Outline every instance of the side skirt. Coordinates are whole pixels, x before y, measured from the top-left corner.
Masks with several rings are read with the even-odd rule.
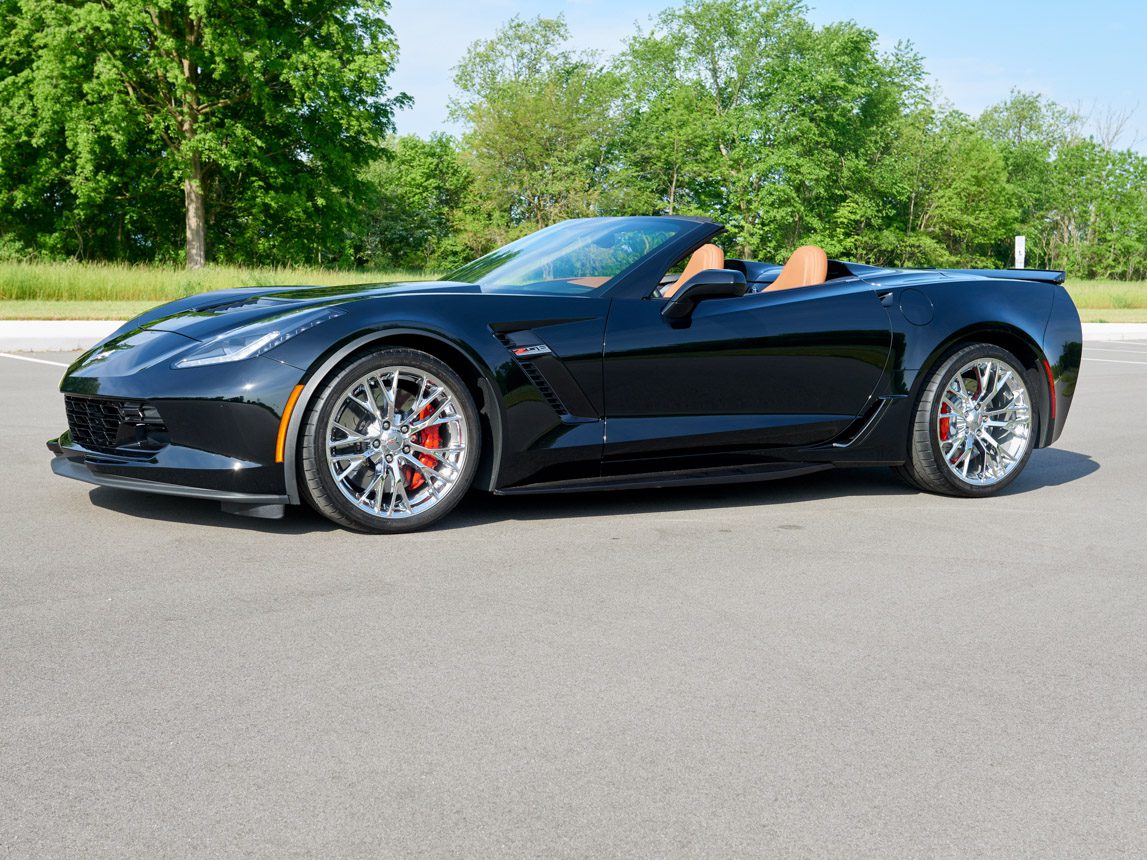
[[[580,492],[625,489],[651,489],[664,487],[714,484],[723,483],[765,481],[808,474],[834,468],[832,463],[776,463],[764,465],[737,467],[721,467],[649,473],[640,475],[624,475],[613,477],[598,477],[522,485],[493,490],[495,495],[517,495]]]

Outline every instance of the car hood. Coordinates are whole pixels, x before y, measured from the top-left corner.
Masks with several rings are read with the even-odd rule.
[[[210,339],[238,327],[313,308],[336,307],[359,301],[397,296],[424,295],[429,301],[438,301],[455,294],[473,294],[481,291],[478,285],[454,282],[406,282],[325,287],[301,286],[232,289],[202,294],[160,306],[128,322],[113,337],[142,330],[170,332],[201,341]]]

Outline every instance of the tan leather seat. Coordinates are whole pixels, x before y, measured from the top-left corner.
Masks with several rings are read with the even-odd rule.
[[[692,277],[702,271],[710,269],[724,269],[725,257],[723,250],[715,244],[706,244],[697,249],[691,256],[679,278],[671,284],[661,288],[661,295],[667,298],[671,297]]]
[[[825,283],[827,276],[827,256],[824,250],[816,246],[806,245],[798,248],[787,261],[777,279],[764,289],[768,291],[782,290]]]

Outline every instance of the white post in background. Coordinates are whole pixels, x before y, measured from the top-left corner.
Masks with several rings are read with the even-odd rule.
[[[1015,238],[1015,268],[1020,269],[1025,268],[1026,246],[1026,237],[1018,234]]]

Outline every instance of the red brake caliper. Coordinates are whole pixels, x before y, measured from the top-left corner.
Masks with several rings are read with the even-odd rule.
[[[942,404],[940,413],[941,415],[939,422],[939,434],[942,441],[947,441],[950,436],[950,417],[944,417],[949,415],[951,411],[949,405],[945,400]]]
[[[437,449],[441,446],[440,425],[435,425],[420,432],[413,437],[414,443],[424,448]],[[404,467],[403,472],[404,478],[410,490],[416,490],[426,482],[423,476],[411,467]],[[429,468],[435,468],[435,457],[425,453],[418,453],[417,458],[421,463]],[[425,420],[431,416],[433,410],[429,405],[419,414],[419,420]]]

